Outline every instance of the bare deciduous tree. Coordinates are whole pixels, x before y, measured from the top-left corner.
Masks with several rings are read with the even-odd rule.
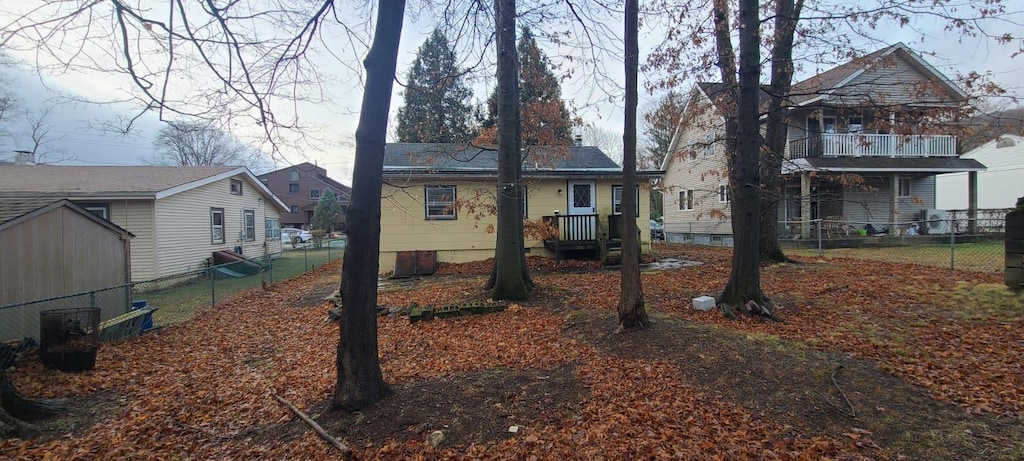
[[[190,121],[176,122],[172,121],[165,124],[158,133],[154,142],[156,152],[153,157],[142,160],[154,165],[195,166],[246,166],[255,171],[264,171],[270,163],[263,153],[241,142],[230,134],[204,121]]]

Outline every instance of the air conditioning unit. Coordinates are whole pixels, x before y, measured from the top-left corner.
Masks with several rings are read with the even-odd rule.
[[[948,219],[946,210],[934,209],[926,209],[921,211],[921,225],[922,233],[928,235],[935,235],[948,234],[950,231],[950,224]]]

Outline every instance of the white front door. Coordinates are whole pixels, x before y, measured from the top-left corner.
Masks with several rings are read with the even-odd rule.
[[[569,240],[595,240],[597,235],[596,222],[596,185],[594,181],[568,181],[568,212],[569,216],[590,215],[577,218],[569,218],[567,231]]]

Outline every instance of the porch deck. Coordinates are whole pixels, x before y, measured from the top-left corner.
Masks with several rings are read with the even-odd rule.
[[[957,157],[957,140],[955,135],[915,135],[907,136],[892,134],[838,133],[823,133],[815,136],[789,140],[787,144],[787,156],[792,159],[811,157],[886,157],[909,158],[942,157]]]

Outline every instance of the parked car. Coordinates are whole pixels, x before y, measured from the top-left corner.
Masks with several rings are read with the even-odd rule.
[[[665,240],[665,235],[664,231],[663,224],[657,221],[652,219],[649,224],[651,235],[651,240]]]
[[[311,233],[308,231],[295,228],[281,228],[281,239],[282,243],[292,243],[294,238],[298,236],[299,242],[305,242],[309,241],[312,237]]]

